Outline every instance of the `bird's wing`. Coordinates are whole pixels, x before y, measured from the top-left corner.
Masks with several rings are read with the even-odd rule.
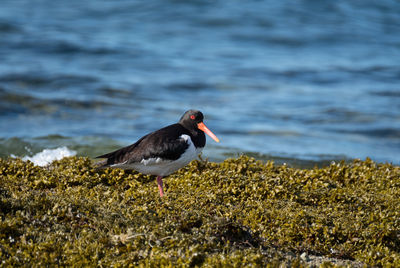
[[[146,135],[133,144],[130,145],[119,149],[112,152],[95,157],[96,158],[105,158],[108,160],[99,162],[100,166],[107,166],[119,163],[122,163],[127,161],[127,156],[134,152],[135,152],[137,146],[141,143],[143,139],[144,139],[149,135]]]
[[[107,158],[107,162],[103,161],[101,167],[104,167],[116,164],[124,163],[128,164],[142,161],[143,160],[155,158],[160,158],[168,160],[175,160],[179,158],[189,146],[188,140],[171,131],[172,125],[149,134],[143,137],[133,144],[110,153],[95,157],[98,158]]]

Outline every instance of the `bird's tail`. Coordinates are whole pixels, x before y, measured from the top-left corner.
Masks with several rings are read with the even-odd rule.
[[[98,170],[104,169],[110,166],[107,163],[107,159],[105,159],[100,161],[99,161],[95,163],[94,164],[95,169]]]

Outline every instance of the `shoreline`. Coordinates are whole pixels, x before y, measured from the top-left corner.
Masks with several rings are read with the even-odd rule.
[[[203,161],[196,161],[166,178],[166,198],[159,199],[154,177],[121,170],[94,171],[90,158],[74,157],[64,158],[44,167],[39,167],[19,159],[0,159],[0,193],[1,201],[0,252],[5,266],[26,264],[43,265],[151,265],[211,266],[220,265],[292,265],[317,266],[329,263],[337,266],[400,265],[400,227],[398,223],[400,202],[400,166],[378,163],[369,159],[337,162],[323,168],[303,169],[259,161],[246,155],[218,163]]]

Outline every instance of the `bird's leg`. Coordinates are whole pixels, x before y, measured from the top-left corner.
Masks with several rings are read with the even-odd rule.
[[[157,182],[159,190],[160,196],[161,197],[163,197],[164,193],[163,186],[162,176],[157,176]]]

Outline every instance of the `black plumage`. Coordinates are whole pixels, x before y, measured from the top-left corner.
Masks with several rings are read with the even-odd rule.
[[[203,124],[203,115],[200,111],[194,110],[188,110],[181,118],[178,123],[170,125],[146,135],[133,144],[109,153],[101,155],[95,158],[107,158],[97,163],[98,168],[114,167],[128,169],[135,169],[145,174],[152,174],[158,176],[157,180],[159,187],[161,196],[163,196],[162,176],[168,175],[190,162],[205,145],[206,141],[204,132],[211,136],[215,141],[219,142],[218,138]]]

